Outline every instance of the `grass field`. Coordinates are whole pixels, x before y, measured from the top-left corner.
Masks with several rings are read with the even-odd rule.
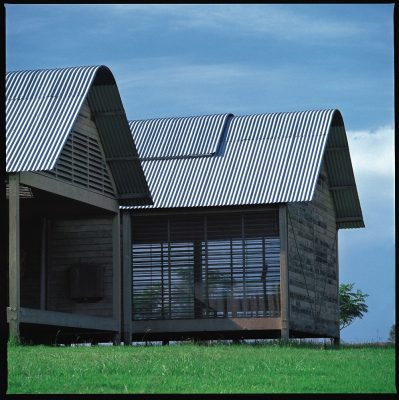
[[[318,345],[283,345],[274,344],[252,345],[245,344],[204,346],[191,344],[169,346],[157,346],[65,347],[8,345],[8,394],[23,393],[277,393],[395,393],[395,347],[361,346],[342,346],[339,350]]]

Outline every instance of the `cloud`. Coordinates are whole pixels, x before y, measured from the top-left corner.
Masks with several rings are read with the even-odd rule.
[[[367,210],[371,218],[378,218],[378,214],[385,208],[391,213],[393,213],[395,164],[394,163],[394,131],[393,127],[385,126],[374,130],[348,131],[348,139],[353,167],[361,202]],[[377,209],[381,211],[376,212]]]
[[[174,116],[223,113],[232,112],[238,115],[250,113],[273,111],[271,104],[276,108],[284,108],[280,103],[287,101],[286,97],[278,94],[283,90],[291,90],[291,86],[285,77],[294,75],[290,67],[251,66],[239,63],[207,62],[200,63],[187,61],[180,57],[155,57],[136,60],[131,60],[123,65],[113,63],[112,68],[114,72],[123,98],[125,99],[126,111],[131,114],[130,118],[153,118],[167,115]],[[254,109],[254,103],[258,108]]]
[[[362,179],[387,178],[392,180],[394,176],[394,131],[393,127],[385,126],[387,127],[381,127],[373,131],[348,131],[348,138],[351,156],[354,168]]]
[[[120,86],[130,87],[145,86],[170,87],[179,88],[183,82],[193,84],[205,81],[209,84],[222,84],[237,79],[242,79],[249,76],[251,72],[249,69],[239,65],[230,64],[208,63],[183,63],[176,59],[157,57],[157,58],[135,61],[132,65],[133,71],[124,74],[119,80]]]
[[[379,241],[386,241],[393,244],[395,231],[394,216],[394,131],[393,127],[385,126],[374,130],[348,131],[348,138],[351,157],[361,205],[366,228],[364,232],[353,239],[354,241],[359,240],[372,246]]]
[[[363,320],[356,321],[353,325],[342,332],[343,339],[349,341],[368,341],[377,340],[378,334],[384,340],[394,319],[395,245],[394,196],[394,130],[392,126],[383,126],[376,129],[351,131],[347,132],[351,158],[365,224],[365,229],[341,229],[339,235],[340,259],[340,282],[356,282],[355,286],[371,296],[368,298],[369,312]]]
[[[315,7],[298,6],[258,5],[239,5],[235,4],[223,5],[137,5],[119,5],[107,6],[111,12],[120,17],[134,17],[137,23],[137,30],[141,27],[140,19],[148,28],[159,23],[159,18],[162,18],[162,24],[174,30],[195,29],[202,29],[227,32],[231,35],[235,32],[253,34],[268,34],[273,37],[285,40],[298,41],[308,40],[302,44],[309,44],[323,41],[325,46],[329,44],[326,40],[342,39],[348,37],[369,34],[375,27],[368,24],[367,29],[349,17],[344,17],[345,13],[340,12],[340,19],[335,16],[325,17],[326,13],[318,14]]]

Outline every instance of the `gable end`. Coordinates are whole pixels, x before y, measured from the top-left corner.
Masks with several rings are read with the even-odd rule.
[[[43,174],[67,181],[90,190],[96,191],[112,198],[116,197],[116,191],[112,176],[106,163],[102,147],[97,128],[91,117],[91,112],[86,100],[57,161],[54,169]]]

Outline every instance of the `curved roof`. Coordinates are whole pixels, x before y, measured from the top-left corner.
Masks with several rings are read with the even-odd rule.
[[[312,201],[323,159],[326,161],[336,208],[339,227],[358,227],[364,225],[350,158],[348,144],[341,114],[337,109],[311,111],[276,113],[242,116],[235,116],[228,114],[208,116],[208,123],[214,125],[224,117],[225,126],[218,125],[216,145],[213,135],[209,140],[209,130],[199,127],[183,134],[186,126],[192,126],[196,117],[172,118],[168,120],[131,121],[130,125],[153,198],[154,204],[144,208],[174,208],[251,205]],[[176,155],[184,152],[180,149],[187,146],[185,138],[190,135],[193,143],[211,143],[215,152],[207,151],[191,153],[180,157],[170,156],[168,149],[173,148]],[[168,145],[155,150],[149,137],[168,137]]]
[[[130,122],[130,128],[134,133],[135,141],[146,145],[141,147],[140,159],[168,158],[190,156],[213,155],[217,150],[220,136],[226,124],[226,120],[232,114],[222,114],[220,115],[199,116],[188,118],[166,118],[149,120],[133,121]],[[196,133],[201,131],[201,137]]]
[[[110,70],[105,66],[87,66],[55,69],[8,72],[6,78],[6,172],[45,171],[53,169],[59,157],[81,108],[86,98],[94,115],[107,162],[108,162],[116,185],[119,197],[125,199],[135,199],[136,203],[148,203],[151,197],[137,154],[115,80]]]

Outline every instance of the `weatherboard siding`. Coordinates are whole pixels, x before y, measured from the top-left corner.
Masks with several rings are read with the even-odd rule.
[[[21,295],[21,306],[31,308],[40,308],[40,281],[41,251],[41,244],[42,238],[40,234],[41,230],[41,220],[37,218],[33,218],[23,222],[23,229],[21,229],[21,281],[20,285]]]
[[[47,310],[85,314],[96,316],[112,317],[113,265],[112,222],[112,217],[107,218],[73,219],[58,219],[52,220],[49,237],[48,280],[47,285],[48,289]],[[104,266],[104,298],[99,301],[88,303],[79,303],[70,299],[69,292],[69,269],[78,263],[100,265]]]
[[[288,204],[288,253],[290,305],[290,329],[312,334],[339,337],[338,285],[338,278],[336,250],[336,236],[337,232],[334,205],[325,168],[323,164],[318,181],[314,198],[312,202]]]

